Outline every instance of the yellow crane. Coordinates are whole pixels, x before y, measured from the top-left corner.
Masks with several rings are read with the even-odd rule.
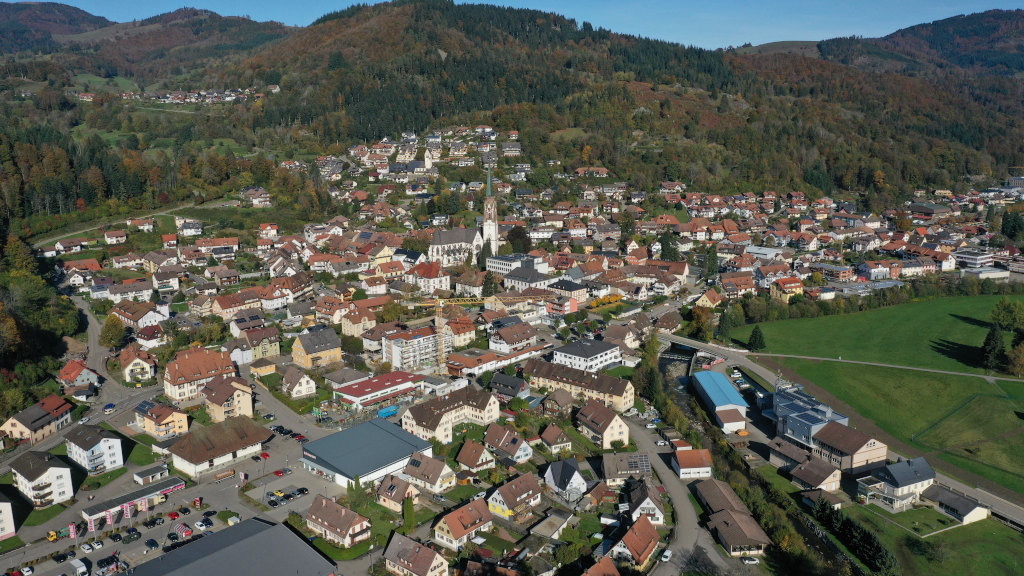
[[[444,343],[443,332],[444,323],[443,308],[448,304],[463,305],[485,305],[491,303],[511,303],[533,301],[546,301],[558,297],[555,295],[535,295],[531,296],[500,296],[466,297],[437,298],[419,302],[406,302],[409,307],[434,307],[434,321],[437,345],[437,367],[438,373],[442,374],[446,371],[447,353]]]

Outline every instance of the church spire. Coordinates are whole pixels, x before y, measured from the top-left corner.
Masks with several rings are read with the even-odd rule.
[[[486,188],[486,197],[493,197],[492,182],[492,176],[491,169],[492,168],[488,167],[487,175]]]

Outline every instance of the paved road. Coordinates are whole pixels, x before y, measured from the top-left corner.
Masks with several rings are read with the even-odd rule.
[[[638,449],[651,455],[652,465],[671,499],[677,517],[672,541],[668,544],[673,553],[673,559],[666,563],[660,561],[651,572],[652,576],[674,576],[680,573],[686,560],[691,554],[697,553],[709,558],[721,571],[742,566],[736,561],[735,566],[720,555],[710,533],[699,525],[697,514],[689,498],[690,493],[686,483],[682,482],[665,461],[671,454],[670,450],[657,447],[655,443],[657,439],[653,431],[645,428],[645,422],[631,418],[626,418],[631,438],[636,442]]]

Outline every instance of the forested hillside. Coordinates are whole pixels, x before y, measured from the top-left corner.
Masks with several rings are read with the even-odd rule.
[[[304,29],[221,16],[203,10],[185,9],[141,21],[61,33],[47,54],[7,54],[0,62],[0,229],[14,223],[19,234],[37,234],[74,222],[180,200],[214,198],[253,183],[269,185],[289,203],[305,210],[323,210],[323,191],[303,174],[280,175],[270,160],[344,151],[352,143],[457,123],[489,123],[501,129],[518,128],[535,170],[530,185],[561,186],[544,162],[558,157],[564,170],[592,164],[608,167],[616,177],[648,190],[662,180],[683,180],[702,191],[723,192],[796,189],[854,199],[864,208],[879,210],[906,200],[915,188],[962,188],[993,184],[1024,160],[1019,79],[1000,72],[1013,70],[1021,12],[991,12],[908,29],[881,40],[844,39],[820,43],[823,60],[795,54],[742,54],[698,49],[613,33],[551,13],[440,1],[409,0],[332,12]],[[233,104],[170,111],[109,95],[125,90],[264,89],[279,84],[281,92]],[[74,97],[85,88],[102,94],[90,103]],[[0,30],[0,43],[17,41]]]

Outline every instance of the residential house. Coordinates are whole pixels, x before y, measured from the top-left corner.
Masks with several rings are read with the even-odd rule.
[[[418,504],[420,491],[408,481],[394,474],[389,474],[382,478],[375,491],[375,495],[377,503],[396,513],[402,514],[405,500],[411,498],[414,506]]]
[[[27,440],[32,446],[53,435],[59,430],[71,423],[71,415],[74,407],[71,403],[56,395],[52,394],[12,416],[0,426],[0,431],[7,437],[16,441]]]
[[[111,308],[110,313],[117,317],[125,327],[130,328],[137,331],[150,326],[157,325],[163,321],[167,320],[168,316],[157,310],[156,305],[150,302],[137,302],[130,300],[122,300],[116,304]]]
[[[442,555],[431,548],[399,533],[394,533],[383,554],[386,571],[396,576],[448,576],[448,563]]]
[[[707,527],[731,556],[762,555],[771,544],[771,540],[751,515],[745,505],[727,483],[713,478],[696,483],[694,491],[700,504],[710,516]]]
[[[442,546],[451,550],[458,551],[480,533],[489,531],[493,523],[493,517],[487,503],[482,499],[472,499],[467,503],[443,516],[433,528],[433,540]]]
[[[244,416],[253,417],[253,390],[246,380],[232,376],[219,375],[207,382],[200,394],[207,412],[213,422],[222,422],[230,418]]]
[[[47,452],[27,451],[11,461],[10,466],[14,487],[36,508],[44,508],[70,500],[74,497],[71,469],[63,460]]]
[[[119,353],[118,358],[124,380],[126,383],[137,382],[144,382],[156,378],[158,362],[156,356],[144,350],[136,343],[132,343],[126,347]]]
[[[623,490],[623,498],[628,507],[627,513],[635,524],[643,515],[655,526],[665,525],[665,506],[661,494],[649,478],[627,482]]]
[[[121,439],[116,434],[98,426],[82,424],[69,431],[65,437],[68,457],[82,468],[90,475],[98,474],[124,467],[124,458]]]
[[[721,305],[724,300],[722,296],[714,289],[708,289],[694,302],[693,307],[700,307],[712,309]]]
[[[576,423],[578,431],[592,441],[601,449],[608,449],[622,447],[629,444],[629,429],[621,417],[601,402],[592,399],[576,413]]]
[[[160,441],[166,440],[188,433],[188,417],[184,412],[173,407],[148,401],[143,401],[135,409],[135,426],[144,433]]]
[[[300,335],[295,340],[292,350],[292,359],[295,364],[307,370],[338,363],[342,361],[341,341],[334,330],[322,326]]]
[[[685,480],[700,478],[712,478],[712,459],[710,451],[706,449],[690,450],[676,450],[674,456],[671,460],[673,469],[678,475],[680,479]]]
[[[492,394],[471,385],[447,394],[410,407],[401,416],[402,428],[424,439],[435,438],[446,444],[452,441],[453,429],[459,424],[470,423],[482,426],[495,423],[499,416],[499,404],[497,398]]]
[[[329,543],[342,548],[348,548],[371,537],[371,524],[369,519],[349,509],[322,495],[317,495],[314,499],[304,518],[308,529]]]
[[[565,452],[569,452],[573,449],[570,437],[556,424],[548,424],[545,428],[541,435],[541,442],[553,456]]]
[[[400,475],[416,486],[435,493],[442,493],[454,487],[456,482],[455,474],[445,461],[421,454],[416,454],[408,462]]]
[[[803,284],[799,278],[791,277],[780,278],[771,283],[770,290],[770,295],[773,300],[779,301],[787,303],[795,296],[803,295],[804,288]]]
[[[876,501],[897,512],[905,510],[919,502],[921,493],[935,483],[935,472],[923,457],[899,461],[878,469],[868,476],[858,479],[858,495],[867,503]]]
[[[193,478],[228,468],[261,452],[263,445],[272,435],[270,431],[247,417],[237,417],[207,426],[196,426],[169,447],[173,465],[176,470]]]
[[[653,478],[650,458],[649,454],[642,452],[624,452],[622,453],[608,453],[602,454],[602,471],[605,483],[610,488],[618,488],[624,485],[627,480],[632,479]]]
[[[227,352],[198,348],[192,348],[178,352],[171,362],[165,368],[163,379],[164,394],[173,402],[180,402],[199,398],[202,388],[216,376],[236,376],[235,366]]]
[[[564,389],[556,389],[545,397],[542,403],[543,409],[545,415],[562,417],[569,416],[571,410],[573,405],[573,395]]]
[[[639,519],[626,530],[622,537],[609,551],[609,555],[618,561],[630,564],[638,570],[642,570],[649,564],[660,541],[660,537],[654,526],[646,515],[641,515]]]
[[[503,426],[496,423],[491,423],[486,430],[484,437],[484,445],[491,449],[497,458],[513,463],[520,463],[525,462],[533,456],[533,449],[512,427],[507,425]]]
[[[595,399],[616,411],[622,412],[634,407],[634,387],[630,381],[602,374],[592,373],[562,365],[553,364],[532,357],[524,366],[524,374],[530,377],[531,387],[536,388],[547,388],[551,390],[565,390],[574,398]]]
[[[495,460],[493,456],[484,445],[471,439],[466,439],[456,457],[456,462],[465,470],[476,473],[495,467]]]
[[[489,349],[501,354],[510,354],[514,352],[535,346],[537,342],[537,331],[533,326],[525,322],[521,322],[502,327],[491,333],[489,343]]]
[[[553,462],[548,467],[544,476],[545,483],[554,492],[568,501],[573,503],[580,499],[586,491],[587,483],[580,471],[579,464],[575,458],[570,458]]]
[[[541,503],[541,491],[538,478],[534,473],[527,473],[516,477],[506,482],[492,491],[487,500],[487,505],[491,513],[504,519],[519,523],[531,516],[533,508]]]
[[[347,336],[360,337],[368,330],[376,326],[376,318],[375,314],[368,310],[355,309],[341,317],[341,321],[342,333]]]
[[[822,490],[826,492],[836,492],[840,489],[841,472],[830,463],[818,458],[813,457],[798,464],[790,469],[790,474],[794,483],[804,490]]]
[[[501,402],[507,402],[513,398],[527,398],[530,394],[530,389],[529,385],[524,379],[507,375],[502,372],[498,372],[494,374],[489,385],[490,389]]]
[[[68,362],[58,373],[57,379],[62,386],[66,389],[78,388],[85,386],[91,386],[96,387],[99,383],[99,374],[88,368],[84,360],[75,359]]]
[[[307,398],[316,395],[316,383],[312,378],[301,370],[291,366],[286,369],[282,378],[281,385],[281,391],[293,399]]]

